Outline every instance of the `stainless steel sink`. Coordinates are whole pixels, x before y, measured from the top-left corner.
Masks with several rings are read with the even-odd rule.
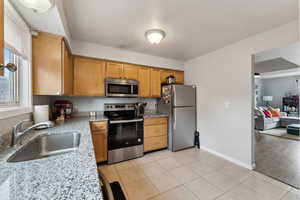
[[[63,132],[65,133],[49,134],[43,134],[39,136],[38,136],[23,146],[21,148],[8,158],[7,162],[18,162],[31,160],[38,159],[51,156],[65,153],[74,151],[78,149],[80,142],[80,133],[78,132]]]

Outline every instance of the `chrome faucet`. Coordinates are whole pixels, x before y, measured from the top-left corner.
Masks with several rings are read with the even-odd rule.
[[[47,121],[35,124],[31,126],[24,130],[21,130],[22,126],[25,122],[29,122],[29,120],[23,120],[15,125],[13,129],[12,134],[11,147],[15,146],[17,142],[18,139],[23,135],[33,129],[38,127],[42,127],[49,128],[54,126],[54,123],[51,121]]]

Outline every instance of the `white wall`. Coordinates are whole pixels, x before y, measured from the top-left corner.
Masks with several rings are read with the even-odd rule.
[[[155,56],[135,52],[111,47],[103,46],[98,44],[85,42],[81,41],[77,41],[73,40],[72,43],[72,53],[78,55],[103,59],[113,60],[117,61],[126,62],[134,64],[148,65],[149,66],[167,68],[183,70],[184,68],[184,63],[181,61]]]
[[[298,40],[298,20],[269,31],[262,33],[256,35],[197,58],[189,61],[185,63],[185,79],[188,84],[195,84],[199,87],[197,88],[198,118],[198,126],[201,136],[201,146],[205,149],[209,150],[225,157],[237,163],[250,168],[252,164],[251,142],[252,136],[252,75],[252,54],[269,49],[277,47],[283,47]]]

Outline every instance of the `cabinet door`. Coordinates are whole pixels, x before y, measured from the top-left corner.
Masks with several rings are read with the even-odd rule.
[[[149,97],[151,96],[150,77],[150,70],[152,69],[145,67],[140,67],[138,70],[139,89],[139,96],[142,97]]]
[[[174,75],[176,79],[176,83],[184,84],[184,72],[180,71],[175,71]]]
[[[63,80],[62,76],[63,72],[62,67],[62,37],[46,33],[40,33],[36,36],[32,36],[32,60],[33,74],[32,72],[33,78],[33,94],[38,95],[62,95],[63,91]]]
[[[96,159],[96,162],[100,162],[108,160],[107,159],[107,134],[103,132],[93,132],[93,142]]]
[[[123,76],[123,65],[122,63],[112,62],[107,62],[106,65],[106,78],[122,78]]]
[[[63,94],[66,95],[72,95],[73,91],[73,74],[73,65],[72,56],[68,49],[67,45],[66,45],[65,41],[62,41],[62,45],[63,51],[62,49],[63,55]]]
[[[75,57],[74,60],[74,95],[83,96],[104,96],[104,86],[105,66],[105,61],[87,58],[79,57]]]
[[[124,64],[123,67],[123,78],[133,80],[138,80],[138,72],[139,68],[137,66],[128,64]]]
[[[161,86],[160,71],[159,69],[151,68],[151,97],[160,97],[161,95]]]
[[[166,78],[171,75],[175,76],[174,75],[174,71],[168,70],[161,70],[160,77],[161,83],[162,83],[166,82]]]
[[[4,64],[4,1],[2,0],[0,0],[0,50],[1,48],[0,53],[0,64]],[[4,73],[4,70],[3,69],[1,70],[0,68],[0,75],[1,77]]]

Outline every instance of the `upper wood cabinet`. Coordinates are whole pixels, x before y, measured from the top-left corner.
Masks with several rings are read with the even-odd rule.
[[[4,64],[4,1],[2,0],[0,0],[0,50],[1,48],[0,53],[0,64]],[[0,75],[1,77],[4,73],[4,71],[2,68],[0,71]]]
[[[175,76],[174,75],[174,71],[170,70],[161,70],[160,75],[160,79],[161,83],[164,83],[165,82],[167,77],[171,75]]]
[[[138,80],[139,68],[139,67],[134,65],[128,64],[124,64],[123,67],[123,78],[133,80]]]
[[[122,78],[123,76],[123,63],[115,62],[106,62],[106,78]]]
[[[105,94],[104,82],[105,80],[105,61],[101,60],[82,57],[75,56],[74,59],[74,95],[83,96],[104,96]]]
[[[33,84],[33,95],[72,95],[72,83],[73,75],[71,63],[71,56],[69,56],[70,52],[67,52],[68,50],[66,42],[62,36],[46,33],[41,32],[36,36],[32,36],[32,48]]]
[[[176,83],[184,84],[184,72],[182,71],[175,71],[174,75],[176,80]]]
[[[152,68],[151,69],[150,83],[151,87],[151,97],[160,97],[161,95],[161,71],[160,69]]]
[[[150,97],[151,95],[151,85],[150,80],[151,74],[151,68],[147,67],[140,67],[138,68],[138,72],[139,90],[139,96],[142,97]]]

